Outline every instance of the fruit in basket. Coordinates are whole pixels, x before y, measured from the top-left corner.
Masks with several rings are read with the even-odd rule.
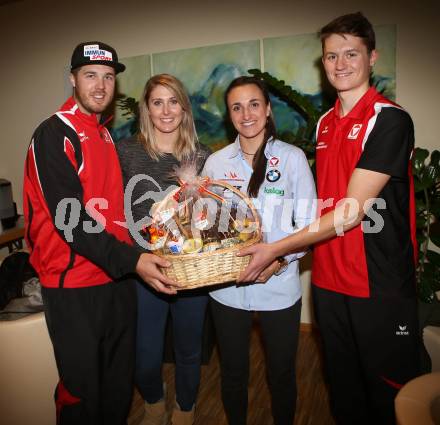
[[[147,235],[150,244],[153,245],[153,249],[157,250],[161,248],[165,242],[167,237],[167,231],[163,225],[152,224],[145,229],[143,233]]]
[[[244,242],[250,239],[254,236],[253,232],[248,231],[244,231],[239,233],[238,237],[240,241]]]
[[[203,242],[202,239],[198,238],[193,238],[195,239],[190,238],[192,239],[187,239],[183,244],[183,253],[187,253],[187,254],[200,252],[201,251],[203,246]]]
[[[247,232],[251,233],[253,229],[254,231],[255,226],[255,222],[247,217],[241,220],[234,220],[232,223],[232,227],[238,232]]]

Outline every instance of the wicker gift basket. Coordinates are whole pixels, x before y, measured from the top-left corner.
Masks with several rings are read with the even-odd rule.
[[[251,200],[234,187],[224,182],[197,177],[196,183],[187,184],[179,180],[180,186],[171,192],[154,207],[154,214],[153,227],[149,229],[155,248],[152,252],[170,261],[171,267],[161,268],[162,272],[182,285],[179,290],[190,289],[235,281],[249,263],[250,256],[236,257],[239,250],[259,242],[261,238],[261,226],[259,217]],[[213,204],[217,209],[213,213]]]

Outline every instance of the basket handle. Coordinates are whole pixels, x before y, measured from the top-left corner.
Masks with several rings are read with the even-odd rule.
[[[239,197],[244,200],[246,204],[251,211],[255,220],[256,226],[257,235],[258,239],[261,239],[261,221],[259,216],[252,201],[242,192],[235,187],[223,181],[219,180],[210,180],[210,185],[216,185],[225,187],[235,193]],[[180,187],[178,187],[172,191],[161,201],[159,203],[156,210],[160,210],[162,206],[166,205],[170,197],[174,196],[180,189]]]
[[[225,187],[233,192],[242,199],[243,199],[246,204],[251,211],[255,219],[257,231],[257,235],[258,239],[261,239],[261,221],[252,201],[239,190],[235,187],[223,181],[219,180],[210,180],[211,184],[214,184]]]

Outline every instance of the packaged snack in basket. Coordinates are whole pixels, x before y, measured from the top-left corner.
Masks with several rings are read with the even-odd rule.
[[[169,268],[161,269],[164,273],[180,282],[185,284],[184,289],[233,281],[249,262],[249,257],[239,257],[235,254],[243,247],[258,242],[260,238],[260,220],[250,200],[237,189],[222,181],[213,181],[206,177],[195,176],[195,167],[182,167],[176,170],[175,178],[179,182],[179,186],[161,201],[155,205],[153,219],[148,229],[151,243],[154,244],[155,253],[167,257],[171,264]]]
[[[152,223],[146,230],[146,235],[149,242],[153,247],[153,250],[161,249],[167,238],[168,232],[163,224]]]
[[[171,254],[181,254],[183,250],[185,239],[180,235],[178,236],[174,236],[173,233],[169,239],[168,239],[166,243],[166,247]]]

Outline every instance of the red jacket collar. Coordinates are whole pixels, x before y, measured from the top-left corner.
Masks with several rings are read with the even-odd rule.
[[[357,119],[361,119],[364,115],[365,111],[378,94],[377,90],[372,85],[358,101],[349,113],[345,116],[341,118],[339,115],[340,109],[340,101],[338,97],[336,101],[334,108],[335,113],[335,117],[338,119],[352,118]]]
[[[66,101],[61,107],[60,110],[62,112],[68,112],[76,116],[82,121],[87,124],[92,126],[102,128],[114,117],[110,116],[105,119],[101,119],[102,124],[98,122],[97,115],[95,114],[91,114],[89,115],[82,112],[79,108],[74,98],[70,96]]]

